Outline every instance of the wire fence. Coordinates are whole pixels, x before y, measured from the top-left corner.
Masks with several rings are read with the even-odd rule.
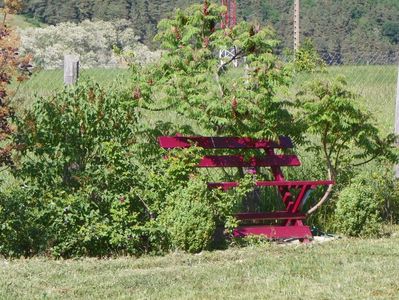
[[[360,96],[365,107],[374,114],[377,122],[384,131],[388,132],[393,130],[395,106],[395,102],[397,91],[398,70],[399,62],[399,52],[395,53],[378,53],[359,55],[349,60],[347,58],[343,61],[340,53],[321,56],[326,64],[325,72],[310,74],[301,73],[296,75],[295,84],[297,87],[313,79],[322,79],[331,80],[341,76],[347,81],[349,89]],[[56,70],[42,70],[34,73],[32,77],[27,81],[22,83],[18,88],[13,101],[29,105],[36,97],[48,97],[63,89],[63,70],[58,69]],[[124,80],[128,80],[129,76],[129,70],[125,68],[103,68],[81,69],[80,74],[80,78],[86,80],[92,80],[104,86],[110,85],[118,78]]]
[[[36,70],[29,79],[19,84],[15,84],[14,88],[15,92],[12,101],[18,104],[23,104],[24,107],[28,107],[36,99],[42,97],[50,97],[61,91],[64,87],[64,73],[63,69],[54,69],[50,70]],[[106,87],[114,83],[116,79],[127,80],[129,76],[129,69],[125,68],[118,68],[115,67],[111,68],[102,68],[80,69],[79,76],[80,80],[90,80]]]

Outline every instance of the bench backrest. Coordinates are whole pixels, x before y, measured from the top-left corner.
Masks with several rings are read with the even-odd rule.
[[[293,148],[293,143],[289,137],[280,137],[278,142],[267,140],[256,139],[241,137],[242,138],[232,137],[194,137],[172,136],[162,136],[158,138],[161,147],[166,149],[183,148],[188,148],[194,145],[207,149],[277,149],[275,148],[282,149]]]
[[[283,166],[300,166],[300,162],[297,155],[275,154],[274,149],[286,149],[293,148],[293,143],[289,137],[280,137],[278,141],[274,141],[248,138],[226,137],[193,137],[171,136],[163,136],[158,138],[160,146],[165,149],[188,148],[194,145],[207,149],[265,149],[265,155],[249,157],[245,158],[241,155],[218,155],[204,156],[199,163],[198,167],[208,168],[221,167],[227,168],[230,167],[244,167],[248,168],[259,167],[270,167],[275,168]]]

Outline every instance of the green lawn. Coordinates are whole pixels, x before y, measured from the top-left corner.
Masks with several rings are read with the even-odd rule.
[[[376,121],[381,129],[385,132],[389,132],[393,131],[395,102],[398,67],[390,65],[372,65],[368,66],[341,66],[329,67],[326,73],[310,75],[299,74],[296,79],[294,88],[295,90],[308,81],[315,78],[328,79],[344,76],[348,83],[348,87],[354,92],[362,96],[362,104],[370,111],[374,114]],[[30,80],[21,84],[14,98],[15,103],[22,103],[22,106],[29,105],[33,100],[35,96],[50,96],[63,88],[63,75],[62,70],[44,70],[34,74]],[[96,69],[85,69],[81,70],[81,79],[91,79],[103,85],[108,85],[113,82],[115,78],[121,78],[127,80],[129,77],[129,70],[125,69]]]
[[[10,261],[0,260],[0,299],[72,299],[233,299],[399,299],[399,234],[394,237],[376,240],[366,239],[343,239],[321,244],[281,246],[276,244],[232,249],[224,251],[206,252],[196,255],[173,253],[163,257],[123,258],[111,259],[51,260],[43,258]]]
[[[15,91],[12,102],[22,104],[22,106],[29,106],[36,97],[47,97],[53,95],[57,92],[61,91],[64,86],[63,81],[63,70],[60,69],[56,70],[43,70],[34,73],[30,79],[20,84],[13,83],[13,87]],[[94,69],[82,69],[80,72],[80,80],[92,80],[104,86],[110,85],[117,79],[128,78],[129,70],[127,69],[111,69],[113,68],[105,69],[98,68]]]
[[[394,128],[395,102],[396,97],[398,66],[388,65],[369,65],[367,66],[340,66],[328,67],[326,73],[311,75],[300,75],[296,83],[300,84],[314,78],[323,79],[334,79],[338,77],[344,77],[348,84],[349,89],[361,96],[362,103],[366,109],[372,112],[380,128],[385,132],[392,132]]]
[[[14,27],[20,29],[24,29],[34,27],[43,27],[48,26],[38,20],[34,18],[29,17],[25,15],[14,15],[8,14],[7,17],[7,23],[12,27]],[[0,12],[0,19],[3,20],[4,15]]]

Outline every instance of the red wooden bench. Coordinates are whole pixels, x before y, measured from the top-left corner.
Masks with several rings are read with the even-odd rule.
[[[165,149],[188,148],[194,145],[207,149],[235,149],[242,152],[246,149],[259,149],[263,155],[259,156],[227,155],[216,155],[204,156],[199,162],[198,167],[203,168],[253,168],[253,172],[262,167],[270,168],[273,176],[275,180],[269,181],[257,181],[256,185],[260,187],[277,187],[283,203],[284,210],[280,211],[264,212],[245,212],[236,214],[236,219],[244,221],[278,221],[282,224],[276,225],[275,224],[269,225],[244,225],[240,226],[234,230],[234,236],[239,237],[250,235],[263,235],[269,238],[276,239],[285,239],[290,238],[307,239],[313,237],[309,227],[304,225],[303,222],[306,218],[306,214],[300,211],[312,190],[318,186],[334,184],[330,180],[316,181],[287,181],[284,176],[282,171],[282,167],[289,167],[300,166],[301,163],[296,155],[276,154],[276,149],[280,149],[284,150],[293,148],[293,144],[290,138],[286,137],[281,137],[277,142],[266,140],[247,138],[225,137],[194,137],[172,136],[163,136],[158,138],[160,146]],[[208,184],[209,188],[221,188],[225,191],[238,186],[238,182],[212,182]]]

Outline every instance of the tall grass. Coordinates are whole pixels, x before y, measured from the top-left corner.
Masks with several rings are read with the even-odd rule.
[[[295,80],[294,89],[298,90],[301,86],[314,79],[333,79],[339,77],[343,77],[347,80],[349,89],[361,96],[363,106],[373,113],[377,123],[383,132],[391,132],[393,129],[395,105],[396,87],[398,70],[396,66],[388,65],[370,65],[368,66],[338,66],[328,67],[326,73],[308,74],[298,74]],[[13,101],[19,105],[25,107],[30,105],[35,97],[44,97],[52,95],[63,88],[63,74],[62,70],[44,70],[34,74],[30,79],[19,86]],[[117,77],[122,80],[128,80],[129,76],[129,70],[125,69],[89,69],[85,70],[81,70],[81,79],[91,79],[106,87],[112,83]],[[241,76],[242,71],[232,71],[232,77]],[[166,114],[171,116],[170,120],[175,119],[174,114],[169,112]]]
[[[7,17],[7,24],[12,27],[20,29],[24,29],[34,27],[43,27],[47,26],[47,25],[39,21],[38,19],[30,17],[26,15],[16,15],[8,14]],[[4,13],[3,15],[0,11],[0,17],[1,21],[4,17]]]
[[[63,70],[58,69],[56,70],[43,70],[32,73],[34,74],[28,80],[19,84],[17,83],[13,83],[14,94],[11,101],[19,107],[29,107],[35,99],[42,97],[49,97],[64,89],[63,76]],[[105,87],[109,86],[117,79],[124,80],[128,80],[129,70],[127,69],[117,69],[113,68],[105,69],[97,68],[99,69],[82,69],[80,72],[80,80],[92,80]]]
[[[361,104],[374,115],[374,117],[381,130],[386,133],[393,131],[394,125],[395,105],[398,70],[397,66],[389,65],[370,65],[366,66],[338,66],[328,67],[325,73],[307,75],[301,73],[296,80],[296,88],[300,85],[305,83],[313,79],[326,79],[331,80],[342,76],[347,81],[349,89],[355,93],[361,96]]]

